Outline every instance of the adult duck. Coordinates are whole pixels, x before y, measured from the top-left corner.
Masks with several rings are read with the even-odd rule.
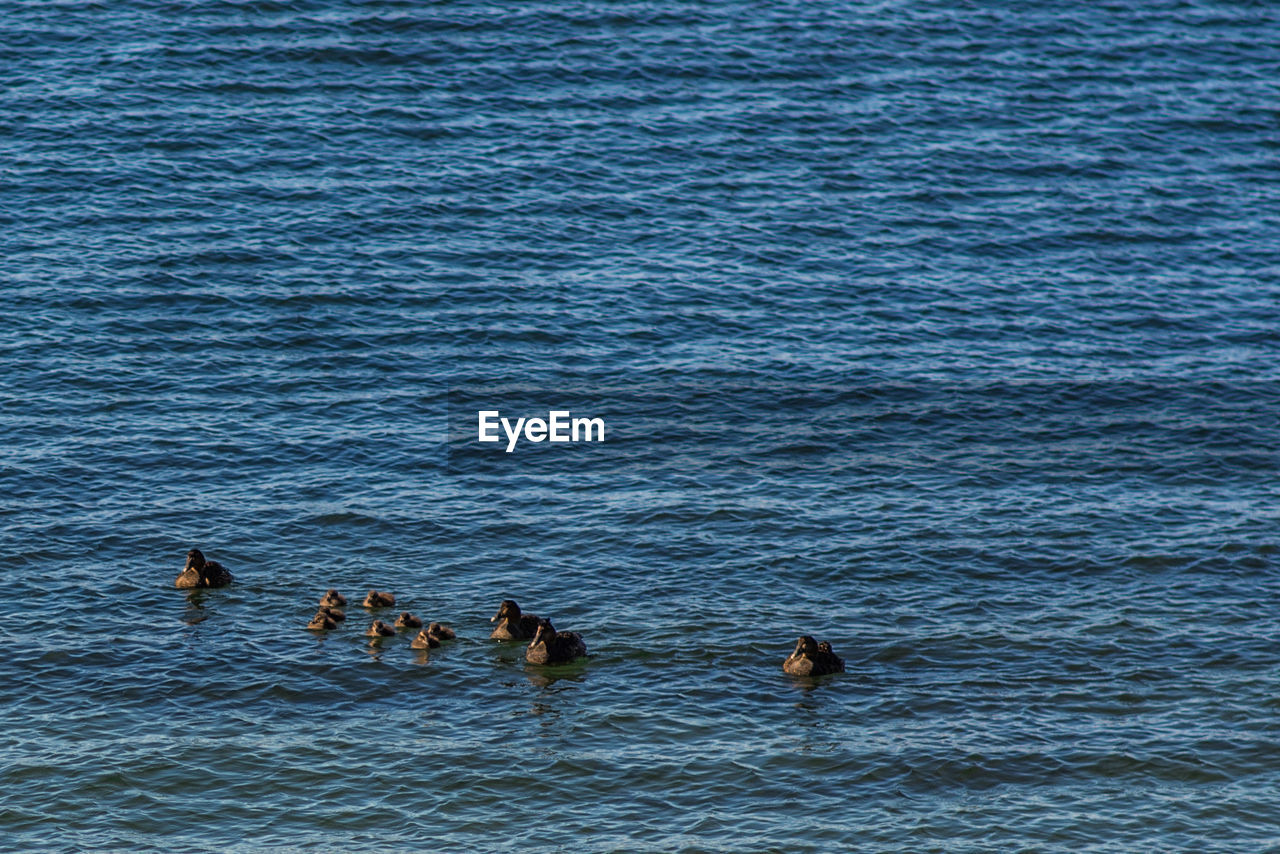
[[[222,587],[230,584],[233,579],[232,574],[220,562],[207,560],[199,549],[191,549],[188,553],[184,571],[175,579],[174,586],[181,589]]]
[[[580,634],[568,631],[557,632],[549,619],[542,619],[532,641],[526,651],[526,661],[535,664],[552,664],[567,663],[588,653]]]
[[[536,615],[522,613],[518,604],[512,600],[503,600],[500,604],[499,610],[490,621],[498,623],[491,633],[490,638],[500,640],[524,640],[533,638],[538,629],[539,619]]]
[[[790,656],[783,663],[783,670],[789,674],[799,676],[820,676],[844,671],[844,661],[836,656],[828,642],[818,643],[812,636],[801,636],[798,640],[795,648]]]

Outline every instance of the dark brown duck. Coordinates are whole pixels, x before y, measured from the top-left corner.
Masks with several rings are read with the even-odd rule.
[[[535,664],[550,664],[565,663],[587,654],[586,646],[578,633],[567,631],[557,632],[549,619],[542,619],[533,639],[526,651],[526,661]]]
[[[490,638],[500,640],[524,640],[533,638],[538,629],[539,619],[536,615],[522,613],[518,604],[512,600],[503,600],[500,604],[499,610],[490,621],[498,623],[491,633]]]
[[[207,561],[202,553],[197,549],[191,549],[188,553],[184,571],[175,579],[174,586],[178,588],[211,588],[229,585],[233,580],[232,574],[222,565],[216,561]]]

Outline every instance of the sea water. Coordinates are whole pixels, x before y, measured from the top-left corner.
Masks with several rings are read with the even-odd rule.
[[[0,722],[0,844],[10,850],[1232,851],[1280,848],[1280,711],[1277,447],[1280,443],[1280,55],[1274,6],[1247,2],[529,2],[6,2],[0,2]],[[521,645],[489,642],[490,618],[504,597],[584,637],[590,658],[560,668],[527,667]],[[563,409],[604,421],[602,443],[480,444],[479,412],[527,419]],[[403,609],[454,626],[460,639],[425,654],[362,632]],[[780,665],[802,633],[833,643],[848,672],[819,680],[789,678]],[[190,592],[171,588],[192,546],[233,570],[234,587]],[[303,628],[329,586],[353,599],[341,629],[317,634]],[[375,616],[357,604],[369,588],[395,592],[397,608]]]

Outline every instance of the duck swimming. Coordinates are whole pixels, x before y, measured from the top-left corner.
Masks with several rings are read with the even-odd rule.
[[[812,636],[802,636],[798,639],[794,652],[783,662],[783,670],[791,675],[804,676],[820,676],[844,671],[844,661],[835,655],[830,644],[825,641],[819,644]]]
[[[380,620],[375,620],[365,635],[372,637],[386,637],[395,635],[395,630],[390,626]]]
[[[406,611],[401,614],[395,623],[395,628],[421,628],[423,624],[421,619],[414,616],[409,612]]]
[[[431,622],[425,632],[439,641],[452,640],[456,638],[456,634],[454,630],[437,622]]]
[[[427,630],[424,629],[418,633],[409,646],[414,649],[423,649],[436,648],[441,645],[440,639],[433,635]]]
[[[456,639],[456,634],[454,630],[437,622],[431,622],[427,628],[422,630],[411,643],[411,647],[417,649],[436,648],[440,646],[443,641]]]
[[[184,571],[175,579],[174,586],[181,589],[194,588],[209,588],[227,586],[232,582],[233,576],[224,566],[215,561],[207,561],[202,553],[197,549],[191,549],[188,553]]]
[[[526,651],[526,661],[535,664],[552,664],[565,663],[587,654],[586,647],[579,633],[565,631],[557,632],[549,619],[542,619],[539,623],[535,636]]]
[[[370,590],[362,603],[363,607],[372,608],[392,607],[395,603],[395,598],[393,594],[374,590]]]
[[[346,613],[337,607],[326,605],[321,605],[317,614],[324,614],[336,622],[343,622],[346,618]]]
[[[321,599],[319,603],[322,606],[330,606],[339,607],[347,605],[347,598],[331,587]]]
[[[338,623],[330,616],[322,610],[315,615],[307,626],[308,630],[325,631],[337,628]]]
[[[498,623],[490,635],[490,639],[505,640],[523,640],[533,638],[539,627],[539,618],[531,614],[522,614],[521,609],[514,600],[503,600],[497,613],[490,621]]]

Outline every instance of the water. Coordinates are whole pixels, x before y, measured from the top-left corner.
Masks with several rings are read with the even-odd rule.
[[[10,850],[390,850],[989,851],[1278,850],[1277,518],[1280,62],[1272,7],[1253,3],[578,3],[230,2],[28,3],[0,1],[0,318],[0,634],[0,838]],[[475,407],[491,399],[538,413],[566,401],[610,424],[605,444],[476,451],[465,438]],[[325,638],[302,629],[328,586],[358,597],[374,586],[460,631],[458,642],[422,657],[401,637],[370,647],[363,609]],[[563,669],[526,668],[519,646],[487,642],[488,618],[505,596],[584,635],[591,658]],[[784,676],[779,665],[801,632],[831,640],[849,672],[813,683]],[[169,586],[194,545],[236,572],[234,588],[188,595]]]

